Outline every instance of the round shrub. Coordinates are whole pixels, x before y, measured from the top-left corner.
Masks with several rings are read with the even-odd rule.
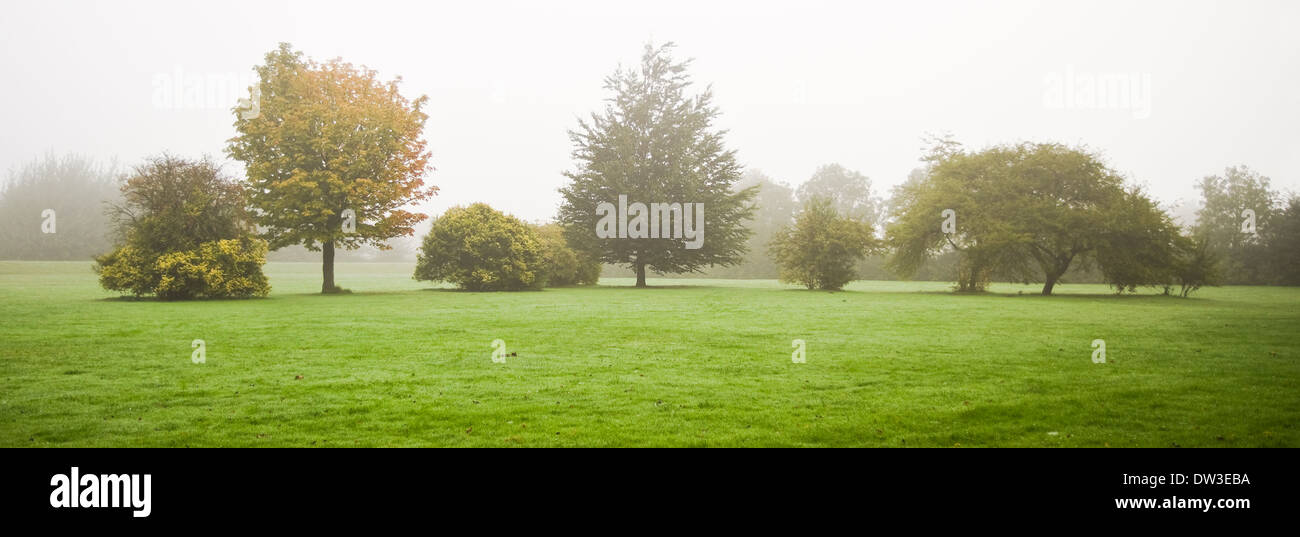
[[[601,266],[599,262],[570,248],[565,238],[562,226],[553,223],[534,227],[542,247],[542,269],[546,286],[557,287],[595,284],[600,277]]]
[[[876,247],[870,223],[839,215],[829,198],[812,198],[796,217],[794,223],[778,232],[770,245],[770,252],[780,269],[781,282],[801,284],[810,289],[838,290],[857,277],[855,265]]]
[[[545,275],[541,274],[542,252],[541,244],[530,226],[485,204],[479,203],[466,207],[453,207],[433,222],[430,232],[423,240],[417,260],[414,278],[421,281],[443,281],[452,283],[465,290],[486,291],[536,289],[542,286]]]

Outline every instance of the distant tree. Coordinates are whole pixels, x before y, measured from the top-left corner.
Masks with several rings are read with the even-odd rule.
[[[646,46],[639,70],[619,70],[605,80],[605,88],[612,93],[603,112],[580,121],[577,130],[570,131],[576,168],[564,174],[572,181],[560,190],[563,200],[559,216],[571,246],[606,263],[628,266],[636,273],[637,287],[646,287],[646,269],[660,274],[694,272],[709,266],[731,266],[743,261],[749,232],[743,222],[752,216],[750,201],[758,189],[732,190],[741,173],[733,151],[725,148],[722,131],[712,125],[719,112],[713,105],[711,89],[689,97],[686,92],[692,82],[686,71],[689,62],[674,62],[669,53],[672,43],[660,47]],[[601,238],[596,227],[608,215],[597,213],[602,203],[616,204],[625,195],[629,213],[651,203],[702,203],[704,241],[689,249],[680,238],[648,238],[639,236]],[[640,229],[672,229],[655,227],[667,220],[682,220],[682,210],[674,216],[654,218]],[[648,210],[625,215],[633,225],[645,224]]]
[[[841,165],[833,163],[819,167],[810,179],[799,186],[797,190],[798,199],[803,202],[820,196],[831,200],[836,210],[842,215],[870,223],[873,227],[881,224],[883,218],[884,202],[873,193],[871,180],[859,172],[847,169]]]
[[[1271,277],[1271,283],[1291,286],[1300,285],[1300,195],[1293,194],[1286,201],[1282,208],[1273,214],[1269,225],[1259,230],[1266,250],[1268,271]]]
[[[446,281],[467,290],[479,291],[523,290],[540,288],[544,283],[542,245],[532,228],[515,217],[500,212],[483,203],[477,203],[466,207],[453,207],[435,219],[418,255],[414,278],[421,281]]]
[[[1260,236],[1271,227],[1278,196],[1271,188],[1270,179],[1244,166],[1228,167],[1223,174],[1204,177],[1197,185],[1203,195],[1203,206],[1198,212],[1194,233],[1208,242],[1208,247],[1223,264],[1220,271],[1225,282],[1231,284],[1269,284],[1267,253]],[[1243,232],[1243,223],[1249,219],[1242,214],[1248,210],[1254,213],[1255,234]]]
[[[546,286],[557,287],[580,285],[591,285],[597,283],[602,268],[599,262],[570,248],[567,243],[563,229],[559,224],[551,223],[532,227],[540,242],[542,255],[540,263],[541,271]]]
[[[334,280],[335,248],[353,249],[365,244],[387,250],[386,240],[414,234],[414,225],[427,217],[401,209],[406,205],[430,198],[437,188],[424,186],[430,155],[421,136],[427,116],[422,109],[428,97],[409,100],[397,91],[400,78],[386,82],[379,80],[375,71],[337,60],[317,64],[285,44],[266,55],[266,64],[258,67],[257,114],[236,108],[235,127],[239,135],[229,141],[228,155],[245,163],[250,187],[250,202],[272,250],[299,243],[313,251],[322,251],[322,293],[339,292]]]
[[[781,268],[781,281],[800,284],[810,289],[837,290],[856,278],[855,264],[878,246],[870,223],[859,219],[839,214],[832,200],[824,197],[815,197],[806,202],[793,224],[779,231],[771,244],[770,253]]]
[[[202,298],[223,298],[265,296],[271,289],[260,268],[265,261],[266,243],[254,237],[244,191],[240,183],[226,176],[209,160],[190,160],[165,155],[149,159],[137,168],[121,187],[122,201],[108,209],[120,244],[116,249],[97,258],[95,268],[103,288],[140,295],[154,294],[167,299]]]
[[[90,158],[78,155],[57,156],[52,153],[26,163],[12,171],[0,191],[0,258],[40,260],[87,260],[110,249],[113,244],[108,234],[110,224],[105,214],[105,206],[119,199],[114,165],[98,165]]]
[[[767,251],[768,244],[780,229],[791,224],[799,206],[794,197],[794,191],[790,186],[769,177],[760,171],[750,168],[733,187],[733,192],[740,192],[757,186],[757,194],[750,203],[754,210],[752,218],[748,226],[752,233],[745,245],[746,253],[742,262],[734,266],[714,268],[708,271],[706,276],[716,278],[760,278],[775,279],[779,277],[779,268],[772,260]]]

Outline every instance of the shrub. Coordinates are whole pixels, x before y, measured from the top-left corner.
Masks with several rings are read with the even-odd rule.
[[[781,282],[802,284],[810,289],[838,290],[856,277],[855,264],[875,248],[876,242],[869,223],[838,215],[830,199],[815,198],[808,202],[797,216],[793,225],[785,227],[777,233],[770,246],[770,252],[780,269]]]
[[[574,250],[568,245],[561,225],[552,223],[533,227],[542,248],[541,271],[546,286],[554,287],[595,284],[600,277],[601,266],[599,262]]]
[[[138,296],[152,293],[163,299],[228,298],[265,297],[270,291],[269,282],[261,270],[267,250],[267,243],[259,239],[241,238],[202,243],[197,249],[153,255],[133,246],[124,246],[97,259],[101,285],[107,289],[130,292]]]
[[[424,238],[418,255],[414,278],[421,281],[447,281],[467,290],[483,291],[534,289],[542,287],[544,275],[540,273],[542,261],[542,248],[536,234],[527,224],[480,202],[467,207],[453,207],[434,221],[428,235]]]
[[[261,269],[267,250],[267,242],[253,238],[245,206],[245,193],[239,183],[222,175],[211,161],[190,161],[168,156],[153,158],[138,168],[122,187],[123,202],[111,209],[122,244],[113,251],[97,258],[95,268],[103,288],[140,295],[154,294],[165,299],[259,297],[268,295],[270,287]]]
[[[264,297],[269,293],[270,287],[267,279],[260,269],[265,260],[268,244],[260,239],[242,238],[203,243],[197,250],[164,254],[156,260],[156,269],[159,275],[159,282],[155,292],[161,298],[167,299]]]
[[[109,290],[132,293],[137,296],[151,294],[157,288],[159,277],[156,268],[156,257],[135,246],[127,245],[96,258],[95,270],[99,275],[100,285]]]

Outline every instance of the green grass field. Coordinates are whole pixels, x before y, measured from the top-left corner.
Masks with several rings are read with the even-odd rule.
[[[652,280],[655,289],[633,289],[630,280],[603,280],[601,287],[514,293],[472,293],[436,288],[410,279],[411,265],[340,264],[338,282],[355,293],[320,297],[318,265],[284,263],[267,265],[274,292],[266,300],[178,302],[124,300],[99,289],[88,263],[0,262],[0,446],[1111,446],[1300,446],[1300,288],[1208,288],[1187,299],[1148,295],[1118,297],[1095,285],[1063,285],[1055,297],[1036,297],[1037,286],[998,285],[984,296],[951,295],[947,284],[924,282],[858,282],[843,292],[811,292],[768,281]],[[493,339],[503,339],[514,356],[502,364],[491,361]],[[805,339],[807,363],[791,363],[793,339]],[[1093,339],[1106,340],[1107,364],[1092,363]],[[206,364],[191,363],[193,339],[206,342]]]

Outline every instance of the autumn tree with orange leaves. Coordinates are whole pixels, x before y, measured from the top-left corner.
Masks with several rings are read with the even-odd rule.
[[[375,71],[336,59],[318,64],[284,43],[265,56],[266,64],[256,68],[261,83],[250,90],[250,101],[235,109],[237,136],[228,141],[227,154],[245,164],[251,205],[255,213],[255,220],[272,250],[300,243],[312,251],[322,251],[322,294],[342,291],[334,282],[335,248],[354,249],[367,244],[387,250],[387,239],[414,234],[414,225],[428,217],[402,208],[435,195],[437,187],[424,185],[431,158],[421,134],[428,115],[421,110],[429,98],[406,99],[397,91],[400,80],[380,81]]]

